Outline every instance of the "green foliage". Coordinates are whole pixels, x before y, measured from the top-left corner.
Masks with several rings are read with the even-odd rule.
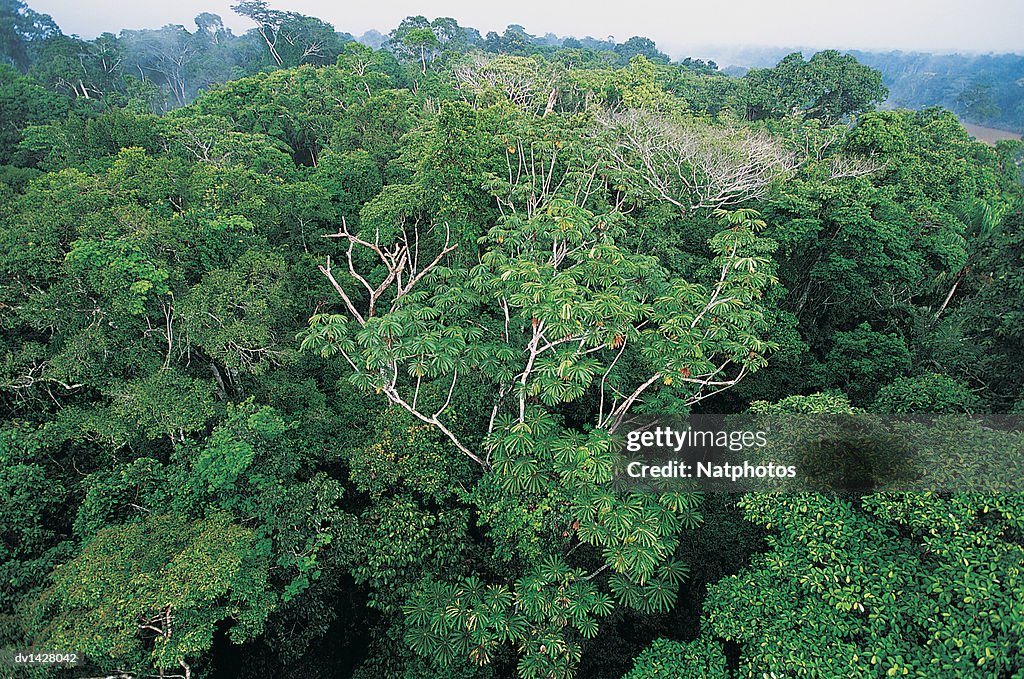
[[[251,250],[234,262],[230,270],[215,269],[207,273],[178,304],[177,311],[181,320],[181,331],[187,336],[187,340],[230,371],[259,372],[280,358],[282,352],[274,332],[274,325],[288,310],[283,288],[287,263],[278,255]]]
[[[402,146],[402,137],[412,128],[415,121],[414,110],[416,100],[410,92],[403,90],[385,90],[370,94],[356,103],[344,118],[334,127],[332,135],[332,146],[340,150],[362,149],[366,152],[382,172],[389,162],[398,156]]]
[[[152,457],[142,457],[131,462],[119,464],[110,469],[101,469],[89,475],[82,483],[84,496],[78,508],[73,525],[75,535],[84,540],[91,540],[104,527],[128,522],[150,511],[149,507],[166,506],[170,500],[167,485],[167,469]]]
[[[208,382],[186,377],[169,370],[159,371],[145,377],[114,387],[111,394],[112,404],[110,415],[112,424],[131,423],[132,427],[126,431],[139,431],[148,439],[156,439],[165,436],[171,440],[183,441],[186,434],[201,430],[213,415],[212,390]],[[105,438],[109,436],[112,442],[118,442],[120,433],[117,428],[108,434],[101,429],[99,433]]]
[[[1012,621],[1019,616],[1021,546],[1019,542],[1021,494],[925,493],[879,493],[855,499],[835,494],[791,493],[746,494],[740,504],[747,518],[768,531],[768,552],[754,556],[742,571],[711,586],[704,604],[705,629],[698,642],[655,646],[639,658],[633,676],[654,676],[671,662],[680,670],[693,661],[683,655],[695,647],[713,659],[728,642],[738,651],[739,673],[805,676],[987,676],[1014,671],[1021,647],[1021,625]],[[845,398],[821,394],[808,397],[791,397],[776,404],[759,404],[756,410],[763,413],[852,413]],[[942,441],[972,436],[979,446],[971,455],[1000,457],[1019,448],[1019,433],[1006,435],[967,425],[955,433],[935,433]],[[695,676],[730,676],[718,668],[689,671]],[[960,475],[963,470],[955,463],[950,473]]]
[[[870,402],[882,385],[901,374],[909,368],[911,356],[900,335],[875,332],[868,323],[864,323],[852,331],[836,333],[834,343],[826,359],[826,369],[833,375],[832,379],[850,395],[855,404]]]
[[[40,596],[34,618],[39,629],[39,640],[55,647],[80,647],[89,658],[112,667],[168,669],[186,665],[211,648],[216,625],[224,619],[234,621],[229,634],[238,642],[258,634],[274,604],[274,597],[267,589],[267,554],[256,545],[251,531],[230,522],[226,515],[215,515],[203,521],[187,522],[171,515],[152,515],[143,522],[100,529],[79,555],[53,572],[53,584]]]
[[[4,538],[0,544],[0,569],[3,585],[0,591],[0,618],[5,642],[13,642],[8,627],[15,618],[16,609],[26,596],[41,585],[52,568],[67,556],[68,546],[60,533],[63,506],[67,501],[67,493],[46,463],[46,447],[39,433],[23,422],[9,422],[0,429],[0,488],[3,494],[0,503],[0,519],[6,527]]]
[[[490,663],[500,645],[507,642],[515,643],[522,655],[517,665],[519,677],[572,677],[571,669],[580,661],[580,646],[572,641],[572,632],[587,638],[597,635],[598,627],[594,617],[606,615],[612,610],[612,602],[585,579],[583,570],[570,568],[556,559],[549,559],[515,583],[511,590],[501,585],[487,585],[473,577],[455,585],[427,582],[420,585],[403,609],[410,628],[404,639],[413,650],[434,660],[437,666],[445,667],[457,659],[467,657],[481,666]]]
[[[465,524],[467,517],[463,511],[429,512],[420,508],[410,495],[399,495],[391,498],[384,498],[361,517],[355,536],[362,544],[372,545],[352,568],[351,572],[356,581],[369,583],[377,593],[371,600],[371,604],[388,612],[396,605],[395,599],[407,594],[410,583],[421,569],[444,573],[457,565],[460,553],[465,547],[460,538],[464,532],[460,527]]]
[[[664,639],[658,639],[634,660],[634,669],[626,675],[623,679],[674,679],[685,676],[695,679],[716,679],[728,677],[726,658],[719,643],[702,636],[696,641],[681,643]]]
[[[1013,671],[1021,648],[1019,571],[1020,545],[1004,539],[1004,530],[1020,530],[1020,497],[961,494],[946,498],[928,494],[880,494],[865,499],[860,509],[840,498],[824,496],[751,496],[744,501],[748,518],[777,532],[770,552],[754,559],[750,567],[712,587],[705,608],[710,631],[719,638],[741,644],[740,672],[795,672],[797,676],[843,675],[982,676]]]
[[[995,412],[1003,412],[1024,401],[1022,387],[1022,367],[1019,359],[1024,342],[1023,321],[1020,302],[1024,293],[1019,273],[1024,262],[1024,237],[1021,227],[1024,223],[1024,213],[1018,208],[1004,216],[1000,227],[980,239],[975,270],[980,275],[970,283],[977,287],[974,295],[960,307],[953,321],[959,326],[962,322],[968,341],[968,352],[964,351],[963,344],[946,360],[960,372],[966,374],[971,372],[971,360],[984,366],[985,379],[971,381],[982,387],[994,405]]]
[[[753,69],[746,75],[750,96],[747,112],[748,119],[756,120],[797,114],[808,118],[834,122],[846,117],[870,110],[871,106],[886,99],[888,92],[882,82],[882,74],[859,63],[852,55],[842,55],[833,49],[816,53],[808,61],[798,52],[790,54],[772,69]]]
[[[459,485],[470,480],[468,461],[463,457],[453,457],[431,427],[417,422],[407,413],[397,408],[389,408],[374,423],[374,430],[369,444],[350,451],[349,463],[353,482],[358,490],[379,498],[400,489],[413,493],[429,501],[442,502],[456,494]]]
[[[259,406],[250,399],[237,405],[228,403],[225,416],[200,447],[181,455],[189,460],[187,470],[173,469],[184,477],[185,492],[178,497],[178,504],[190,511],[218,508],[255,522],[257,538],[270,547],[275,567],[274,585],[280,588],[282,601],[287,603],[306,591],[329,567],[338,564],[341,546],[334,543],[350,538],[352,522],[338,512],[337,504],[345,492],[341,484],[323,473],[310,468],[307,456],[301,449],[302,435],[299,423],[287,420],[271,406]]]
[[[414,563],[441,575],[458,551],[439,545],[438,529],[454,533],[454,513],[425,513],[406,496],[376,499],[364,542],[374,545],[354,574],[392,595],[375,604],[389,611],[391,598],[403,599],[407,641],[414,651],[440,664],[492,663],[499,646],[511,641],[517,649],[521,676],[568,676],[580,661],[580,641],[598,631],[589,613],[605,615],[613,600],[646,613],[671,609],[688,568],[673,557],[681,532],[700,524],[699,499],[691,495],[638,496],[610,490],[616,453],[610,436],[632,405],[656,383],[660,401],[682,406],[721,384],[708,378],[725,371],[738,376],[761,367],[770,345],[757,337],[764,324],[759,300],[774,281],[765,255],[773,248],[757,235],[764,226],[753,210],[720,213],[722,230],[710,240],[705,284],[673,279],[655,258],[632,253],[617,244],[625,235],[626,217],[614,211],[593,212],[569,199],[580,161],[566,171],[566,193],[543,197],[543,185],[525,176],[514,185],[494,176],[491,189],[507,214],[479,240],[479,263],[443,259],[454,248],[449,226],[419,227],[421,193],[408,185],[384,191],[362,211],[359,236],[344,230],[337,235],[377,256],[385,269],[368,272],[373,285],[350,263],[349,277],[367,289],[358,306],[331,270],[322,267],[341,296],[347,314],[315,314],[302,338],[302,349],[340,358],[352,369],[349,381],[369,394],[380,395],[447,437],[464,455],[484,468],[484,477],[455,496],[472,507],[493,544],[489,558],[525,578],[494,590],[494,597],[523,597],[523,588],[538,588],[537,610],[520,605],[520,616],[511,618],[449,578],[432,575],[429,596],[411,578]],[[461,374],[489,384],[493,409],[481,453],[468,447],[474,433],[441,418],[464,388]],[[356,457],[357,482],[374,495],[390,485],[414,489],[445,468],[424,449],[417,483],[372,460],[387,461],[383,450],[371,446]],[[598,427],[582,431],[566,426],[557,408],[587,399]],[[493,630],[450,618],[464,596],[470,621],[480,605],[496,616]],[[534,151],[557,154],[566,145],[523,125]],[[411,242],[427,268],[410,270],[408,286],[398,282]],[[573,629],[555,633],[562,605],[578,607]],[[569,602],[553,607],[550,581],[556,572]],[[564,557],[581,547],[580,558],[598,565],[590,575]],[[414,443],[384,437],[396,453]],[[420,176],[438,171],[432,164],[419,167]]]
[[[13,159],[25,128],[31,125],[42,125],[62,118],[68,109],[66,101],[51,93],[30,78],[19,75],[13,68],[0,64],[0,135],[0,165],[10,164]]]
[[[630,677],[747,675],[1013,676],[1020,664],[1020,506],[1013,495],[747,496],[741,502],[683,492],[630,493],[615,485],[621,432],[633,413],[739,412],[823,414],[1005,411],[1021,407],[1020,144],[976,144],[948,111],[869,111],[885,92],[878,73],[832,51],[733,78],[696,59],[672,63],[641,35],[625,41],[536,37],[517,24],[484,37],[449,18],[407,17],[380,50],[351,42],[325,22],[256,1],[235,6],[257,28],[235,37],[215,14],[200,14],[194,32],[178,25],[80,40],[14,1],[0,7],[1,48],[23,73],[0,67],[0,516],[0,638],[4,645],[77,648],[90,659],[82,674],[218,676],[241,653],[252,677],[613,677],[644,644]],[[905,430],[939,464],[948,437],[961,437],[962,461],[1015,470],[1017,437],[947,422],[931,434]]]
[[[978,399],[964,384],[947,376],[932,373],[912,378],[902,378],[881,388],[871,408],[872,412],[887,413],[971,413],[976,406]]]
[[[130,241],[119,239],[113,242],[76,240],[66,258],[70,274],[82,276],[91,288],[107,291],[111,298],[111,304],[114,311],[137,315],[143,313],[144,308],[154,297],[169,294],[167,283],[168,273],[158,264],[148,259],[145,252]]]

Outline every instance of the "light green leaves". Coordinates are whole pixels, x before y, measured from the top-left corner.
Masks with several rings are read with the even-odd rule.
[[[76,558],[54,571],[52,584],[39,600],[36,614],[51,621],[44,630],[45,641],[57,647],[78,647],[90,657],[107,658],[128,666],[168,668],[197,659],[211,647],[216,626],[223,620],[235,620],[230,636],[241,642],[258,632],[275,604],[273,595],[267,590],[267,560],[255,546],[253,532],[231,522],[227,515],[216,514],[207,519],[190,522],[168,515],[153,515],[144,522],[103,528]]]

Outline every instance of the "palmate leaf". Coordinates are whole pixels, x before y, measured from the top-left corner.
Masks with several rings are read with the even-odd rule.
[[[582,440],[581,434],[577,432],[567,432],[567,434],[558,438],[551,444],[550,448],[554,456],[555,461],[564,464],[577,460],[577,456]]]
[[[513,473],[515,460],[503,454],[494,457],[496,458],[492,460],[492,472],[503,477],[510,477]]]
[[[610,615],[614,609],[613,599],[604,593],[594,590],[591,595],[591,607],[594,614],[600,616]]]
[[[469,646],[469,642],[464,636],[453,634],[439,637],[432,650],[432,655],[442,666],[451,664],[455,660],[461,656],[468,655]]]
[[[578,626],[585,621],[590,619],[589,616],[592,610],[591,603],[585,597],[577,595],[578,596],[571,597],[565,609],[566,613],[573,624]]]
[[[536,443],[532,434],[525,426],[521,426],[506,434],[501,440],[500,447],[504,454],[511,458],[516,458],[531,454],[536,447]]]
[[[445,352],[436,354],[429,363],[431,375],[448,375],[455,369],[459,361],[459,357],[457,353],[448,353],[447,350]]]
[[[674,585],[656,578],[642,588],[639,595],[640,601],[640,609],[645,612],[667,612],[674,606],[678,591],[678,585]]]
[[[437,343],[432,333],[422,333],[409,338],[403,343],[403,347],[408,351],[410,356],[416,355],[429,354],[437,350]]]
[[[360,390],[365,391],[373,391],[377,386],[377,382],[375,376],[365,371],[358,371],[352,373],[349,377],[349,381]]]
[[[534,396],[539,396],[540,400],[548,407],[553,407],[561,403],[563,400],[561,395],[562,387],[561,383],[556,380],[541,377],[531,382],[529,386],[529,393]]]
[[[664,492],[658,495],[658,502],[663,506],[674,512],[688,512],[699,507],[702,501],[702,497],[700,493],[687,493],[674,491]]]
[[[598,622],[591,618],[587,617],[580,620],[576,625],[576,626],[580,633],[584,638],[591,639],[597,636],[599,629]]]
[[[450,602],[443,610],[443,616],[452,622],[449,625],[450,628],[463,627],[470,631],[477,629],[479,618],[468,606],[466,600],[458,596]]]
[[[624,547],[617,544],[610,546],[606,546],[602,553],[604,560],[616,573],[621,574],[629,570],[630,564]]]
[[[472,645],[469,651],[469,658],[480,666],[490,663],[493,658],[492,653],[498,644],[495,642],[490,642],[486,644],[476,644]]]
[[[483,606],[488,609],[497,612],[501,611],[511,605],[514,597],[505,585],[488,585],[485,592]]]
[[[319,314],[310,318],[307,329],[297,334],[300,341],[300,350],[314,352],[326,358],[336,355],[339,351],[354,352],[355,346],[350,335],[349,319],[345,316],[334,314]]]
[[[551,554],[545,557],[543,562],[537,571],[540,576],[551,581],[560,580],[567,575],[568,569],[565,562]]]
[[[537,407],[528,407],[526,413],[525,422],[533,433],[539,440],[547,437],[555,431],[559,423],[551,413],[544,409]]]
[[[638,608],[642,603],[640,595],[640,588],[636,585],[626,576],[620,573],[613,573],[609,578],[609,587],[623,605],[633,608]]]
[[[685,580],[689,573],[689,567],[684,563],[674,559],[670,559],[661,566],[658,572],[659,578],[670,584],[677,586]]]
[[[456,590],[456,595],[461,599],[467,598],[471,600],[475,600],[480,598],[484,592],[485,588],[484,584],[480,579],[475,576],[468,576]]]
[[[577,530],[577,534],[581,541],[592,545],[605,544],[612,538],[606,528],[593,521],[581,521]]]
[[[629,572],[639,584],[645,583],[654,576],[658,566],[665,557],[664,550],[654,547],[649,547],[633,544],[627,544],[621,549],[622,560],[625,564],[624,572]]]
[[[644,522],[651,525],[636,525],[626,540],[629,543],[644,547],[652,547],[658,545],[661,541],[661,536],[656,523],[649,520]]]
[[[548,483],[548,479],[543,470],[537,462],[527,457],[520,457],[511,462],[508,475],[501,479],[502,487],[511,492],[522,492],[539,493],[543,491]]]
[[[551,605],[550,599],[542,592],[543,586],[537,580],[525,579],[517,583],[517,603],[524,614],[534,621],[539,621],[546,617]]]
[[[440,636],[428,627],[419,625],[408,628],[404,636],[405,643],[416,653],[427,656],[431,655],[440,643]]]

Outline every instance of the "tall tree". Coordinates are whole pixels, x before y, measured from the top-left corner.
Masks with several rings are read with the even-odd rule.
[[[753,120],[794,115],[834,122],[851,115],[869,110],[873,104],[883,101],[888,95],[880,72],[860,64],[853,56],[841,54],[833,49],[816,53],[807,61],[799,52],[790,54],[771,69],[752,69],[745,77],[750,91],[747,116]]]

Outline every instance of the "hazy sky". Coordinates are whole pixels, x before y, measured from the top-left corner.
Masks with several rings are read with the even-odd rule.
[[[672,56],[699,55],[693,48],[708,45],[751,45],[991,52],[1024,51],[1024,0],[636,0],[569,2],[562,0],[519,0],[499,3],[476,0],[271,0],[270,6],[316,16],[356,36],[373,27],[386,33],[408,15],[452,16],[462,25],[501,32],[508,23],[520,23],[532,34],[612,36],[620,42],[633,35],[646,35]],[[237,34],[253,26],[230,10],[231,0],[139,0],[27,0],[32,9],[51,14],[64,31],[86,37],[123,28],[155,28],[173,22],[194,30],[193,17],[204,10],[219,14]]]

